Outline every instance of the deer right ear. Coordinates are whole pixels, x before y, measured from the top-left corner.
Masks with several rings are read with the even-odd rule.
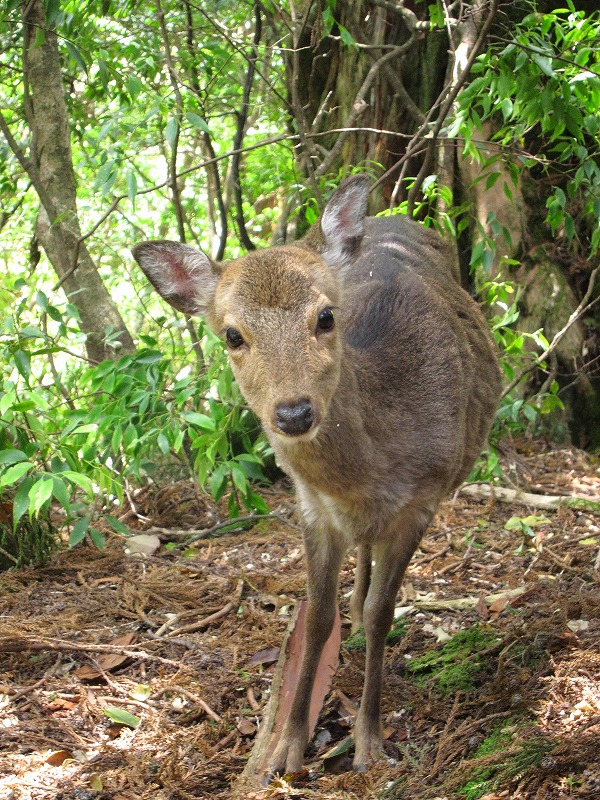
[[[172,241],[159,240],[143,242],[135,246],[132,251],[134,257],[150,282],[165,300],[176,309],[187,314],[196,315],[205,313],[213,298],[219,275],[219,267],[202,252],[190,246]]]

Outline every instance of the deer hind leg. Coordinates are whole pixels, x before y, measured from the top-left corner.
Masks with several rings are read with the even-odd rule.
[[[407,566],[433,514],[421,508],[405,508],[395,526],[395,533],[374,541],[371,547],[372,556],[371,579],[363,607],[363,620],[367,645],[364,684],[361,704],[354,731],[355,745],[354,770],[362,771],[381,756],[382,746],[380,707],[385,640],[393,620],[396,596]]]
[[[301,771],[305,749],[308,743],[310,700],[317,668],[323,648],[331,633],[334,623],[337,600],[338,577],[346,547],[344,539],[337,530],[319,531],[310,528],[305,534],[304,539],[307,568],[307,592],[308,596],[305,647],[293,702],[278,744],[270,760],[269,767],[270,774]]]
[[[350,601],[350,613],[352,624],[352,634],[363,626],[363,609],[365,600],[368,592],[371,574],[371,549],[369,545],[362,544],[357,547],[357,564],[355,573],[354,586]]]

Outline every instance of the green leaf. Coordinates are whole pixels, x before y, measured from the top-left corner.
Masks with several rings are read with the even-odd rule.
[[[140,79],[135,75],[130,75],[128,79],[128,92],[131,98],[132,102],[135,102],[139,95],[143,85]]]
[[[111,707],[103,708],[103,713],[112,721],[117,724],[123,725],[135,729],[140,725],[141,719],[127,711],[119,708]]]
[[[46,23],[49,28],[55,23],[60,13],[60,0],[45,0]]]
[[[71,548],[82,542],[84,539],[90,523],[90,517],[85,517],[78,520],[73,526],[69,538],[69,547]]]
[[[35,480],[32,475],[23,479],[16,491],[13,500],[13,526],[15,530],[18,522],[27,511],[29,507],[29,491]]]
[[[0,488],[13,484],[25,475],[33,466],[32,462],[28,461],[24,463],[18,463],[6,470],[0,478]]]
[[[185,117],[190,124],[195,128],[200,130],[206,133],[210,133],[209,127],[206,121],[199,115],[192,112],[186,112]]]
[[[33,484],[29,492],[29,512],[31,517],[37,515],[46,502],[52,497],[53,483],[52,479],[44,477],[42,477]]]
[[[126,180],[127,188],[127,193],[128,197],[131,202],[132,206],[135,207],[135,200],[138,190],[137,178],[135,173],[133,170],[129,170],[127,174]]]
[[[96,528],[90,527],[89,532],[90,537],[95,546],[99,549],[104,549],[106,546],[106,539],[103,533]]]
[[[52,478],[52,493],[68,514],[70,511],[70,494],[68,488],[64,482],[60,477],[54,476]]]
[[[105,518],[114,531],[123,535],[128,536],[132,533],[131,532],[127,525],[126,525],[118,519],[111,515],[105,515],[104,519]]]
[[[170,451],[170,446],[169,441],[165,434],[161,432],[157,437],[157,441],[159,448],[163,454],[167,455]]]
[[[103,59],[98,59],[98,75],[101,83],[104,89],[107,90],[110,79],[110,73],[106,64]]]
[[[77,485],[85,491],[86,493],[91,495],[93,492],[93,482],[89,477],[80,473],[70,470],[66,470],[61,475],[61,477],[66,479]]]
[[[69,53],[77,65],[80,69],[82,71],[87,73],[87,66],[85,61],[79,49],[71,42],[67,40],[64,40],[65,45]]]
[[[86,423],[88,424],[81,425],[74,429],[71,433],[71,435],[82,434],[86,434],[97,431],[98,427],[97,423]]]
[[[24,461],[28,461],[28,457],[23,451],[16,449],[8,449],[0,451],[0,465],[7,464],[13,464]]]
[[[183,412],[181,416],[185,421],[202,429],[215,432],[216,428],[215,421],[207,415],[195,412]]]
[[[30,355],[21,349],[15,351],[13,358],[18,371],[26,379],[30,378],[31,372]]]
[[[338,23],[339,34],[340,32],[340,37],[344,43],[348,46],[355,46],[356,42],[350,33],[345,27]]]
[[[175,117],[171,117],[167,123],[165,130],[165,136],[169,145],[173,149],[175,145],[176,140],[179,129],[179,125],[178,121]]]

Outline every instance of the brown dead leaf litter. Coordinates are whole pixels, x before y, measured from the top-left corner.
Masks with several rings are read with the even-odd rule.
[[[383,705],[386,759],[360,776],[348,769],[350,753],[330,754],[349,734],[362,683],[365,654],[359,644],[342,645],[339,667],[320,717],[305,774],[277,780],[264,790],[233,788],[249,754],[269,689],[274,662],[295,600],[304,596],[300,530],[279,519],[261,520],[250,529],[201,540],[186,550],[182,543],[147,556],[126,554],[123,539],[113,536],[104,552],[85,546],[56,554],[47,567],[0,574],[0,800],[147,800],[177,800],[187,798],[366,798],[428,800],[600,798],[600,514],[567,508],[544,513],[518,505],[459,496],[445,503],[410,567],[398,604],[399,634],[387,648]],[[506,460],[509,474],[525,491],[600,497],[600,462],[578,451],[529,444],[515,449]],[[210,528],[225,517],[188,483],[141,492],[123,518],[140,532],[151,523],[162,528]],[[354,563],[350,554],[343,570],[339,602],[345,624]],[[294,505],[290,494],[282,488],[267,490],[267,502],[285,516]],[[448,638],[460,634],[470,649],[452,657]],[[509,518],[537,516],[530,528],[503,528]],[[120,711],[140,719],[136,728],[118,723]],[[162,531],[161,538],[183,541]]]

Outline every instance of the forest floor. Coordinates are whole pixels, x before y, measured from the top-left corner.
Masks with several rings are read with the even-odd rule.
[[[305,589],[301,534],[293,518],[294,498],[284,485],[265,490],[266,501],[282,517],[259,521],[250,531],[222,532],[189,545],[163,545],[167,538],[181,543],[181,530],[211,527],[226,517],[224,506],[215,507],[188,482],[141,490],[122,518],[139,532],[152,525],[173,530],[153,555],[128,554],[125,540],[113,534],[102,552],[89,545],[55,553],[48,566],[0,573],[0,800],[182,800],[186,798],[362,798],[428,800],[600,798],[600,513],[570,507],[548,512],[514,503],[459,496],[444,503],[410,567],[398,603],[398,621],[386,651],[383,714],[386,758],[365,773],[353,774],[347,743],[362,684],[365,654],[359,637],[346,640],[306,760],[306,772],[275,781],[264,789],[235,788],[253,744],[291,610]],[[526,492],[600,498],[600,461],[579,451],[523,441],[505,456],[505,471]],[[339,595],[343,640],[349,635],[348,602],[354,563],[351,553],[344,564]]]

